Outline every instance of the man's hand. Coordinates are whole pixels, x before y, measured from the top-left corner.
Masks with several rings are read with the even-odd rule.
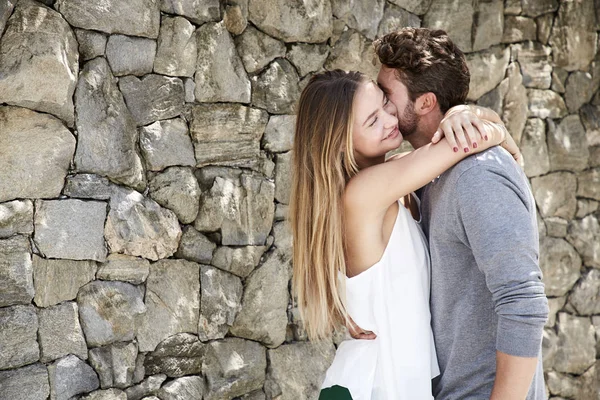
[[[352,338],[357,339],[374,340],[377,336],[377,335],[371,331],[368,331],[364,330],[357,325],[356,324],[350,317],[348,323],[347,327],[350,334]]]

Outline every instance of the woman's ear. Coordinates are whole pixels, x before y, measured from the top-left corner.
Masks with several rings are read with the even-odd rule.
[[[436,95],[432,92],[428,92],[421,95],[416,99],[415,104],[415,112],[419,115],[425,115],[434,110],[438,108],[438,104]]]

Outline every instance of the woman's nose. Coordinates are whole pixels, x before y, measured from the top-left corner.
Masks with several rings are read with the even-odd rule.
[[[386,111],[386,117],[385,126],[388,127],[392,127],[398,124],[398,122],[397,113],[395,112],[396,108],[394,107],[393,106],[394,111],[393,113],[391,112]]]

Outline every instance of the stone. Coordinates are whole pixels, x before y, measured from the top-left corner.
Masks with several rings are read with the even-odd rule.
[[[63,190],[63,194],[69,197],[76,198],[103,200],[109,200],[113,192],[113,184],[107,178],[92,174],[77,174],[67,176],[65,186]]]
[[[518,60],[522,73],[524,86],[532,88],[543,89],[549,89],[552,81],[551,77],[552,69],[550,56],[552,51],[551,47],[541,45],[541,44],[532,41],[513,45],[512,48],[513,57]]]
[[[294,68],[287,60],[281,59],[277,59],[266,68],[264,72],[252,78],[252,104],[257,107],[265,109],[272,114],[293,114],[295,111],[295,105],[300,96],[300,92],[298,84],[299,77]]]
[[[472,51],[478,51],[483,50],[501,43],[503,37],[504,21],[503,8],[504,10],[504,0],[489,0],[479,2],[475,16],[473,38],[473,46]]]
[[[418,15],[422,15],[426,13],[429,8],[431,4],[431,0],[390,0],[391,3],[396,5],[409,12]]]
[[[540,215],[539,210],[536,210],[536,217],[538,228],[538,237],[541,238],[545,237],[547,233],[547,231],[544,220],[542,219]]]
[[[521,14],[522,10],[522,4],[521,0],[505,0],[505,6],[504,13],[507,15],[517,15]]]
[[[569,301],[577,311],[578,315],[586,316],[587,315],[600,314],[600,269],[591,269],[582,279],[575,287],[570,296]]]
[[[254,73],[261,70],[275,59],[284,56],[286,52],[285,44],[273,38],[251,26],[250,25],[239,37],[235,38],[236,47],[245,69],[249,73]]]
[[[214,341],[209,343],[206,355],[203,364],[203,370],[205,374],[206,384],[204,396],[205,400],[228,399],[233,398],[258,389],[262,388],[265,380],[265,374],[267,369],[266,350],[258,343],[238,338],[228,338],[224,340]]]
[[[184,260],[161,260],[150,265],[150,273],[147,279],[145,301],[147,311],[143,318],[137,336],[140,352],[153,351],[159,343],[173,334],[185,332],[196,332],[198,325],[198,317],[200,305],[200,269],[198,264]],[[155,321],[162,322],[157,325]]]
[[[110,281],[121,281],[130,283],[136,285],[145,282],[149,273],[149,267],[150,263],[146,259],[119,254],[110,254],[105,262],[99,265],[96,277],[98,279]]]
[[[540,16],[535,19],[536,25],[537,40],[543,44],[548,44],[549,39],[551,32],[552,26],[554,22],[554,18],[555,14],[553,13],[549,13]]]
[[[35,296],[33,299],[36,306],[41,307],[48,307],[61,303],[61,302],[75,299],[80,288],[95,279],[96,270],[96,263],[93,261],[82,261],[54,259],[45,259],[33,254],[33,274],[35,290]]]
[[[600,201],[600,168],[595,168],[583,172],[578,175],[578,179],[577,196]]]
[[[183,227],[184,228],[179,247],[174,257],[185,259],[199,263],[210,264],[212,259],[214,251],[217,246],[205,236],[190,226]]]
[[[567,172],[557,172],[531,179],[532,190],[541,214],[544,218],[549,217],[561,217],[568,220],[574,217],[576,210],[576,200],[575,196],[577,185],[576,178],[574,174]]]
[[[540,243],[540,267],[543,273],[543,280],[545,284],[545,291],[547,296],[564,296],[573,286],[580,276],[580,270],[582,265],[581,258],[574,248],[563,239],[551,238],[547,237],[542,239]]]
[[[137,348],[136,343],[117,343],[110,345],[91,349],[89,353],[89,361],[98,375],[100,380],[100,385],[102,389],[114,387],[123,389],[132,385],[133,381],[133,374],[136,366]]]
[[[522,14],[532,17],[537,17],[544,14],[557,11],[559,4],[559,0],[522,0]]]
[[[265,393],[261,390],[256,391],[252,392],[240,397],[241,400],[266,400],[266,398]]]
[[[595,21],[594,4],[590,1],[583,1],[581,2],[561,2],[552,30],[549,42],[553,49],[553,58],[555,67],[561,67],[569,71],[585,69],[594,58],[597,48],[598,35],[593,28]],[[532,3],[536,0],[531,0]]]
[[[318,71],[322,69],[324,63],[328,56],[329,51],[326,45],[315,45],[299,43],[292,45],[286,56],[289,61],[297,68],[298,72],[301,77],[305,76],[310,73]]]
[[[152,171],[160,171],[170,166],[195,166],[194,149],[188,131],[187,123],[181,118],[176,118],[169,120],[157,121],[149,125],[140,128],[140,148],[148,169]]]
[[[224,338],[241,308],[241,304],[243,289],[242,283],[239,277],[210,266],[203,265],[200,269],[201,295],[198,334],[200,340],[205,341]]]
[[[152,39],[134,37],[116,34],[109,37],[106,48],[106,56],[112,71],[115,76],[133,75],[142,76],[151,73],[153,69],[153,65],[156,53],[156,41]]]
[[[555,358],[558,348],[558,337],[553,329],[544,329],[543,333],[542,342],[542,353],[543,367],[544,371],[552,371]]]
[[[275,223],[273,227],[274,243],[275,247],[283,254],[287,256],[288,258],[292,259],[292,248],[293,242],[290,221],[284,221]]]
[[[68,126],[72,127],[74,122],[74,105],[72,100],[79,73],[77,43],[73,31],[59,13],[34,1],[24,0],[18,2],[6,26],[6,30],[0,41],[0,102],[23,107],[42,112],[49,113],[65,121]]]
[[[134,119],[127,108],[106,60],[102,58],[97,58],[86,63],[80,75],[75,96],[75,103],[77,108],[76,123],[78,134],[77,151],[75,155],[75,164],[78,171],[91,173],[106,176],[117,182],[140,188],[144,186],[144,176],[141,161],[136,151],[137,133]]]
[[[448,2],[444,0],[430,0],[431,5],[424,16],[422,24],[425,27],[435,29],[443,29],[460,49],[466,53],[473,51],[472,40],[473,21],[475,10],[472,2]],[[395,3],[401,6],[401,4]],[[473,69],[469,69],[473,72]]]
[[[0,400],[46,400],[50,394],[50,390],[48,378],[48,372],[46,366],[42,364],[34,364],[18,369],[4,371],[0,371],[0,388],[2,388],[0,395]]]
[[[291,269],[290,260],[277,252],[272,252],[262,266],[254,271],[245,281],[244,295],[242,301],[242,308],[230,330],[232,335],[258,341],[268,347],[273,348],[280,346],[285,340],[287,321],[287,307],[289,300],[288,284],[291,276]]]
[[[235,245],[239,246],[252,245],[264,245],[271,228],[274,215],[274,184],[261,177],[246,173],[242,173],[239,177],[233,179],[226,177],[215,177],[209,191],[203,192],[201,196],[200,210],[194,226],[200,232],[213,232],[220,230],[222,237],[222,245]]]
[[[151,74],[144,76],[141,80],[133,76],[128,76],[124,77],[119,80],[119,87],[125,99],[128,108],[131,112],[138,126],[143,125],[147,125],[158,120],[168,119],[176,117],[182,113],[185,102],[185,94],[182,80],[178,78],[162,76],[162,75]]]
[[[598,210],[600,206],[600,203],[596,201],[587,199],[577,199],[577,207],[576,218],[582,218]]]
[[[236,51],[234,42],[223,23],[207,23],[199,28],[196,32],[197,46],[198,51],[195,78],[196,87],[195,92],[196,102],[232,102],[249,103],[251,86],[241,60]]]
[[[485,51],[466,55],[467,64],[471,74],[470,86],[467,100],[475,100],[496,87],[504,78],[510,57],[510,51],[508,48],[504,49],[500,46],[497,46]]]
[[[578,115],[569,115],[562,120],[557,126],[553,121],[549,121],[548,128],[547,138],[551,170],[565,170],[580,171],[586,169],[588,165],[589,155],[585,130]]]
[[[600,145],[600,106],[596,106],[589,104],[584,104],[580,109],[579,114],[584,127],[586,131],[587,142],[588,146],[596,146]]]
[[[248,18],[257,28],[271,36],[284,41],[287,43],[292,42],[320,43],[325,41],[332,35],[332,10],[330,1],[299,3],[287,0],[254,0],[249,2]]]
[[[33,233],[33,203],[29,200],[17,200],[0,204],[0,238],[7,238],[16,234],[23,234],[28,235]]]
[[[18,0],[7,0],[0,3],[0,37],[1,37],[6,25],[6,23],[11,15]]]
[[[228,31],[234,35],[238,35],[244,32],[248,24],[247,18],[248,10],[248,0],[237,1],[238,4],[229,4],[225,5],[225,10],[223,18],[224,23]]]
[[[144,364],[146,373],[151,375],[158,374],[164,374],[171,378],[181,377],[187,375],[201,374],[202,368],[202,362],[208,346],[199,341],[197,337],[188,333],[181,333],[169,337],[157,345],[156,349],[145,357]]]
[[[76,302],[65,302],[60,304],[39,310],[38,314],[39,326],[38,336],[41,353],[40,361],[46,363],[71,354],[75,355],[81,359],[86,360],[88,357],[86,344],[82,329],[79,322],[78,315],[78,308]]]
[[[266,150],[274,153],[285,152],[292,149],[296,119],[296,115],[274,115],[270,117],[262,138],[262,147]]]
[[[502,43],[514,43],[532,40],[536,40],[537,32],[536,23],[534,19],[521,16],[505,16],[504,21],[504,27],[502,39]]]
[[[79,394],[90,392],[98,388],[99,384],[98,378],[91,367],[74,355],[69,355],[59,360],[48,366],[48,373],[50,385],[50,398],[58,400],[67,400]]]
[[[369,39],[373,40],[377,34],[377,29],[382,19],[384,11],[385,0],[378,0],[367,2],[356,0],[332,0],[332,12],[334,17],[345,21],[347,26],[359,32]]]
[[[587,216],[580,220],[573,220],[569,225],[567,239],[577,250],[583,259],[584,265],[594,267],[600,269],[600,225],[597,217],[592,214]]]
[[[80,56],[82,61],[87,61],[99,56],[103,56],[105,53],[107,41],[107,37],[103,34],[99,32],[82,29],[75,29],[75,34],[79,47]]]
[[[119,389],[111,388],[112,389],[100,390],[94,391],[87,395],[81,397],[79,400],[128,400],[125,392]]]
[[[564,101],[560,95],[551,90],[529,89],[527,93],[529,105],[529,117],[537,117],[543,119],[549,118],[553,119],[562,118],[566,116],[568,112]]]
[[[221,20],[221,14],[219,0],[204,0],[200,1],[196,0],[159,0],[161,11],[170,14],[182,15],[194,23],[200,25],[208,22]]]
[[[64,125],[57,119],[51,116],[12,106],[0,106],[0,148],[3,155],[0,159],[0,181],[4,184],[0,185],[0,202],[25,198],[49,198],[59,196],[75,149],[76,142],[74,137]],[[36,142],[36,147],[30,144]]]
[[[523,131],[525,127],[528,115],[528,102],[527,91],[522,83],[522,77],[518,62],[514,62],[508,65],[507,74],[509,85],[508,89],[504,98],[504,104],[502,118],[507,128],[517,143],[520,143]]]
[[[546,321],[545,327],[551,328],[555,326],[557,313],[562,310],[566,302],[566,297],[560,297],[558,298],[548,298],[549,311],[548,318],[547,323]]]
[[[36,202],[35,227],[34,242],[41,253],[46,257],[79,260],[88,260],[105,261],[107,251],[104,241],[104,224],[107,213],[107,203],[95,201],[84,201],[76,199],[67,199],[65,200],[44,200]]]
[[[567,398],[586,400],[593,400],[597,399],[598,390],[597,365],[591,367],[582,375],[578,377],[574,377],[570,375],[553,372],[548,373],[547,384],[550,392],[555,395]],[[558,399],[558,397],[551,397],[554,399]]]
[[[547,228],[547,235],[553,237],[567,237],[568,221],[562,218],[558,217],[550,217],[545,219],[545,224]]]
[[[0,347],[0,370],[7,369],[16,368],[39,361],[40,353],[37,340],[38,320],[35,307],[28,305],[14,305],[16,306],[0,308],[0,343],[2,343],[2,347]]]
[[[127,400],[131,400],[150,399],[157,399],[153,397],[145,397],[152,395],[157,394],[162,384],[166,379],[166,375],[162,374],[157,375],[153,375],[148,377],[144,381],[137,385],[130,387],[125,390],[127,398]]]
[[[590,102],[594,94],[593,80],[591,74],[587,72],[575,71],[569,75],[566,81],[565,100],[568,109],[570,113],[576,113],[583,104]]]
[[[277,204],[276,209],[275,216],[275,220],[278,221],[282,221],[287,219],[289,214],[289,206],[287,205],[281,204]]]
[[[316,398],[318,394],[320,386],[324,379],[326,370],[334,359],[335,349],[331,342],[322,341],[317,343],[305,342],[283,345],[276,349],[268,350],[270,362],[267,373],[267,380],[265,387],[279,387],[281,391],[280,400],[288,400]],[[266,397],[271,398],[268,393]]]
[[[276,155],[275,185],[275,198],[279,203],[288,204],[290,200],[292,181],[292,152],[285,153]]]
[[[569,72],[561,68],[555,67],[554,66],[552,74],[552,82],[551,89],[558,93],[565,93],[566,89],[566,82]]]
[[[158,393],[158,397],[162,400],[194,400],[201,399],[204,391],[204,382],[201,376],[190,376],[176,379],[165,384],[162,387]]]
[[[154,261],[172,256],[177,249],[181,234],[181,230],[176,215],[170,210],[162,208],[153,200],[145,197],[136,191],[123,189],[115,192],[111,198],[109,215],[105,227],[105,237],[111,252],[146,258]]]
[[[600,316],[594,316],[593,315],[592,320],[596,333],[596,337],[598,337],[600,333]],[[597,355],[600,354],[600,343],[597,342],[596,347],[596,351]]]
[[[548,148],[546,144],[546,137],[545,124],[543,120],[536,118],[532,118],[527,120],[520,143],[520,147],[525,163],[524,171],[529,178],[545,174],[550,171],[550,162],[548,152]]]
[[[162,206],[173,211],[181,222],[181,223],[186,224],[192,223],[196,218],[199,207],[200,189],[197,181],[193,173],[190,168],[180,167],[170,167],[158,174],[149,181],[149,194],[152,199]]]
[[[325,69],[330,70],[336,69],[355,70],[360,71],[372,79],[376,79],[379,70],[380,64],[371,42],[359,33],[349,29],[342,34],[331,51],[325,63]]]
[[[572,316],[566,313],[559,313],[558,334],[559,342],[554,365],[554,369],[559,372],[579,374],[584,373],[591,366],[595,363],[595,333],[594,328],[589,318]]]
[[[195,102],[195,85],[196,87],[194,80],[190,78],[186,78],[184,79],[185,99],[186,103],[191,103]]]
[[[157,0],[136,0],[124,2],[119,0],[109,0],[91,4],[85,0],[57,0],[55,7],[73,27],[88,29],[109,33],[116,33],[126,35],[153,38],[158,37],[160,22],[160,13]]]
[[[159,74],[174,76],[192,77],[195,71],[197,55],[197,44],[195,34],[195,28],[189,21],[182,17],[165,17],[162,21],[157,46],[156,57],[154,60],[154,71]]]
[[[20,235],[5,239],[0,240],[0,307],[18,304],[29,304],[34,295],[34,289],[32,273],[31,248],[28,238]]]
[[[417,28],[421,26],[421,21],[419,17],[403,8],[398,7],[390,2],[385,4],[384,13],[378,28],[377,36],[381,37],[401,27],[413,27]]]
[[[267,248],[266,246],[229,247],[224,246],[219,246],[214,253],[211,264],[220,269],[233,274],[242,278],[247,278],[257,265],[258,265],[263,254]]]
[[[146,311],[146,307],[143,301],[143,289],[124,282],[112,281],[93,281],[82,287],[77,296],[77,303],[79,307],[79,316],[88,346],[93,347],[102,346],[120,341],[130,341],[134,339]]]
[[[477,100],[477,105],[482,107],[486,107],[491,109],[499,115],[503,115],[503,110],[504,100],[508,91],[509,87],[509,78],[505,78],[498,86],[482,96]]]

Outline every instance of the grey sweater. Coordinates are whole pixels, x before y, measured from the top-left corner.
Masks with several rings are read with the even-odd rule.
[[[548,315],[548,305],[538,261],[539,250],[535,203],[525,175],[509,154],[498,146],[464,160],[425,187],[422,192],[423,226],[429,241],[432,264],[431,299],[432,324],[441,375],[433,381],[433,392],[437,400],[489,399],[495,378],[496,362],[496,350],[515,356],[538,357],[538,366],[527,399],[545,399],[541,351],[543,327]]]

